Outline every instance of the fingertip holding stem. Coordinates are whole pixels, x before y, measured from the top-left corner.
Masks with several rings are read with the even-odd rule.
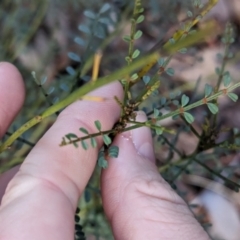
[[[153,162],[155,162],[155,156],[153,147],[153,143],[151,131],[148,127],[140,127],[139,129],[135,129],[131,131],[132,136],[132,140],[137,152],[144,157],[148,159]],[[147,117],[145,113],[142,111],[141,111],[137,113],[136,121],[141,122],[145,122],[147,121]]]
[[[135,148],[136,152],[136,153],[149,160],[155,163],[155,156],[153,147],[153,143],[151,131],[149,128],[144,126],[144,127],[137,128],[122,134],[122,136],[131,140]],[[139,111],[138,113],[137,111],[136,121],[139,122],[145,122],[147,121],[147,117],[145,113],[143,111]]]

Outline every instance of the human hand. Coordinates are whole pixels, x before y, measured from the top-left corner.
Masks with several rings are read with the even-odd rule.
[[[119,117],[120,113],[120,108],[113,98],[115,96],[122,100],[123,94],[122,87],[116,82],[90,93],[94,96],[102,96],[108,99],[106,102],[78,101],[67,107],[59,116],[54,124],[39,141],[26,158],[19,170],[15,168],[10,173],[6,173],[0,177],[0,188],[4,189],[10,178],[17,172],[8,185],[0,207],[0,239],[7,240],[33,240],[43,239],[47,240],[60,239],[66,240],[74,238],[74,216],[78,201],[95,167],[99,148],[104,143],[98,138],[98,149],[84,150],[80,147],[76,149],[72,146],[59,147],[59,142],[66,133],[73,132],[78,132],[79,127],[83,127],[94,133],[94,120],[100,120],[103,130],[111,129]],[[115,138],[113,144],[120,148],[118,159],[109,159],[109,167],[101,173],[101,190],[104,209],[112,227],[115,239],[126,240],[156,239],[201,240],[210,239],[206,233],[196,220],[184,202],[161,177],[155,165],[155,161],[151,133],[148,128],[144,127],[120,134]],[[24,99],[24,85],[20,74],[16,68],[8,63],[0,63],[0,137],[3,135],[22,106]],[[142,112],[138,112],[137,121],[146,121],[146,115]]]

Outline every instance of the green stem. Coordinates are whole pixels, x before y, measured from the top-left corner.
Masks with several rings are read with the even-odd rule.
[[[104,135],[107,135],[114,132],[114,130],[110,129],[112,130],[103,131],[91,134],[89,134],[83,137],[74,139],[75,140],[71,140],[67,142],[64,142],[64,141],[59,145],[62,146],[63,146],[75,143],[86,140],[90,138],[93,138]]]
[[[135,0],[134,3],[133,18],[132,16],[131,23],[130,37],[128,53],[128,58],[127,63],[128,61],[128,66],[132,63],[133,59],[132,57],[134,49],[134,37],[136,30],[136,21],[138,14],[138,8],[139,8],[138,4],[139,0]],[[124,101],[123,99],[124,107],[127,104],[129,88],[130,84],[130,77],[128,76],[124,85]]]
[[[190,126],[190,129],[193,133],[198,139],[201,139],[201,137],[194,127],[186,121],[186,120],[182,115],[181,118],[185,123],[189,128]]]
[[[180,157],[182,157],[182,153],[170,142],[168,140],[165,136],[162,135],[162,137],[166,143],[168,146],[169,144],[169,147],[175,151],[179,156]]]
[[[176,115],[180,114],[181,111],[185,111],[184,112],[192,109],[205,104],[206,103],[202,100],[200,100],[196,102],[185,107],[180,110],[181,109],[178,109],[174,111],[157,118],[156,120],[159,121],[163,120],[167,118],[172,117]],[[124,129],[124,131],[127,131],[135,129],[143,126],[150,127],[151,120],[144,122],[142,122],[130,121],[130,123],[137,124]],[[221,89],[220,91],[205,99],[209,102],[217,98],[223,94],[223,92]],[[240,86],[240,82],[239,82],[227,88],[228,92],[230,92]]]
[[[41,122],[44,118],[48,117],[69,105],[70,104],[79,99],[91,91],[121,78],[134,71],[138,68],[144,66],[146,63],[146,61],[150,61],[155,58],[159,56],[158,52],[153,54],[149,55],[138,60],[131,64],[131,65],[117,71],[113,73],[108,76],[100,78],[96,81],[94,82],[90,82],[86,84],[72,93],[67,97],[61,101],[50,107],[44,111],[41,115],[37,116],[36,116],[23,125],[10,136],[0,147],[0,153],[2,152],[11,146],[14,141],[26,131],[37,124]]]
[[[239,189],[240,187],[240,185],[237,183],[230,180],[224,176],[210,168],[206,165],[197,159],[195,157],[193,160],[204,168],[208,171],[216,176],[217,176],[226,182],[227,182],[233,185],[238,187]]]

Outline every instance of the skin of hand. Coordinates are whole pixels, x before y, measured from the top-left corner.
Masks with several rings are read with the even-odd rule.
[[[58,117],[54,124],[39,141],[26,158],[20,168],[16,167],[0,176],[0,183],[1,195],[5,191],[0,207],[0,240],[36,240],[41,239],[50,240],[57,239],[70,240],[74,239],[74,216],[78,201],[95,167],[99,148],[103,143],[101,138],[97,139],[98,149],[91,148],[86,151],[80,147],[76,149],[72,146],[59,147],[60,140],[66,133],[73,132],[80,134],[79,127],[85,127],[90,133],[95,132],[94,121],[99,119],[103,130],[111,129],[120,116],[120,109],[113,97],[123,98],[122,88],[118,81],[89,93],[94,96],[101,96],[107,98],[106,102],[77,101],[66,108]],[[112,228],[115,239],[126,240],[156,239],[201,240],[209,239],[207,234],[195,219],[185,203],[171,188],[160,175],[155,165],[155,161],[151,133],[149,129],[144,127],[120,134],[114,139],[114,144],[120,148],[118,159],[109,159],[109,167],[101,173],[101,189],[104,209]],[[21,75],[13,65],[3,62],[0,66],[0,136],[3,136],[8,127],[20,110],[24,101],[25,90]],[[140,111],[137,115],[137,121],[146,121],[146,115]]]

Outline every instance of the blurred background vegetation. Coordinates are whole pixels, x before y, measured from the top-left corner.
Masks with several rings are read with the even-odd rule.
[[[90,79],[91,71],[81,78],[76,78],[76,73],[81,73],[83,66],[99,48],[103,49],[103,56],[100,71],[100,76],[104,76],[126,65],[125,57],[128,53],[128,44],[121,39],[130,32],[133,1],[121,0],[106,1],[102,0],[70,0],[66,1],[54,0],[50,1],[44,0],[17,0],[13,1],[1,0],[0,5],[0,61],[10,61],[17,66],[22,74],[27,88],[26,100],[23,109],[6,134],[3,141],[24,123],[31,118],[41,113],[44,109],[64,98],[76,87],[80,87]],[[214,169],[214,173],[194,162],[183,169],[170,164],[179,159],[176,148],[181,158],[190,155],[197,146],[198,140],[190,130],[188,125],[179,120],[166,119],[162,125],[177,131],[175,135],[165,134],[161,137],[154,136],[157,163],[160,168],[169,164],[162,174],[188,203],[201,222],[215,239],[239,240],[240,223],[239,218],[240,194],[232,191],[234,187],[220,180],[215,173],[220,173],[227,178],[239,183],[240,172],[239,167],[240,162],[238,149],[216,149],[208,154],[203,153],[202,158],[205,163]],[[169,66],[175,71],[174,77],[167,74],[162,74],[162,82],[159,92],[162,97],[160,101],[170,100],[174,106],[174,100],[178,101],[179,92],[186,93],[190,98],[192,103],[202,97],[205,83],[215,86],[217,78],[216,68],[222,66],[218,56],[224,52],[224,47],[221,41],[222,36],[217,35],[208,39],[203,43],[190,48],[186,54],[174,56]],[[192,0],[187,0],[143,0],[145,20],[138,26],[144,34],[136,43],[136,47],[140,50],[142,55],[150,50],[157,42],[170,36],[169,33],[178,28],[179,24],[187,16],[187,11],[192,10]],[[99,181],[100,169],[97,168],[79,204],[80,208],[81,225],[88,239],[112,239],[111,231],[104,216],[100,198]],[[227,22],[231,22],[234,30],[235,41],[230,48],[234,56],[227,62],[227,68],[231,75],[234,83],[239,81],[240,50],[240,2],[236,0],[220,0],[213,10],[195,27],[200,30],[204,25],[206,19],[215,19],[220,28],[224,29]],[[10,151],[6,151],[1,154],[0,169],[3,172],[22,162],[36,142],[53,123],[57,116],[52,116],[22,135],[21,139],[14,144]],[[219,142],[225,139],[234,139],[234,143],[240,146],[240,138],[236,137],[240,127],[240,118],[239,103],[234,103],[225,98],[219,101],[219,114],[216,129],[227,129],[223,132],[217,132],[214,141]],[[203,106],[191,111],[195,118],[194,127],[198,132],[209,124],[205,121],[206,110]],[[156,102],[152,96],[142,107],[147,113],[155,107]],[[140,83],[134,90],[133,94],[137,94],[144,85]],[[164,108],[164,112],[169,112],[173,106],[169,105]]]

